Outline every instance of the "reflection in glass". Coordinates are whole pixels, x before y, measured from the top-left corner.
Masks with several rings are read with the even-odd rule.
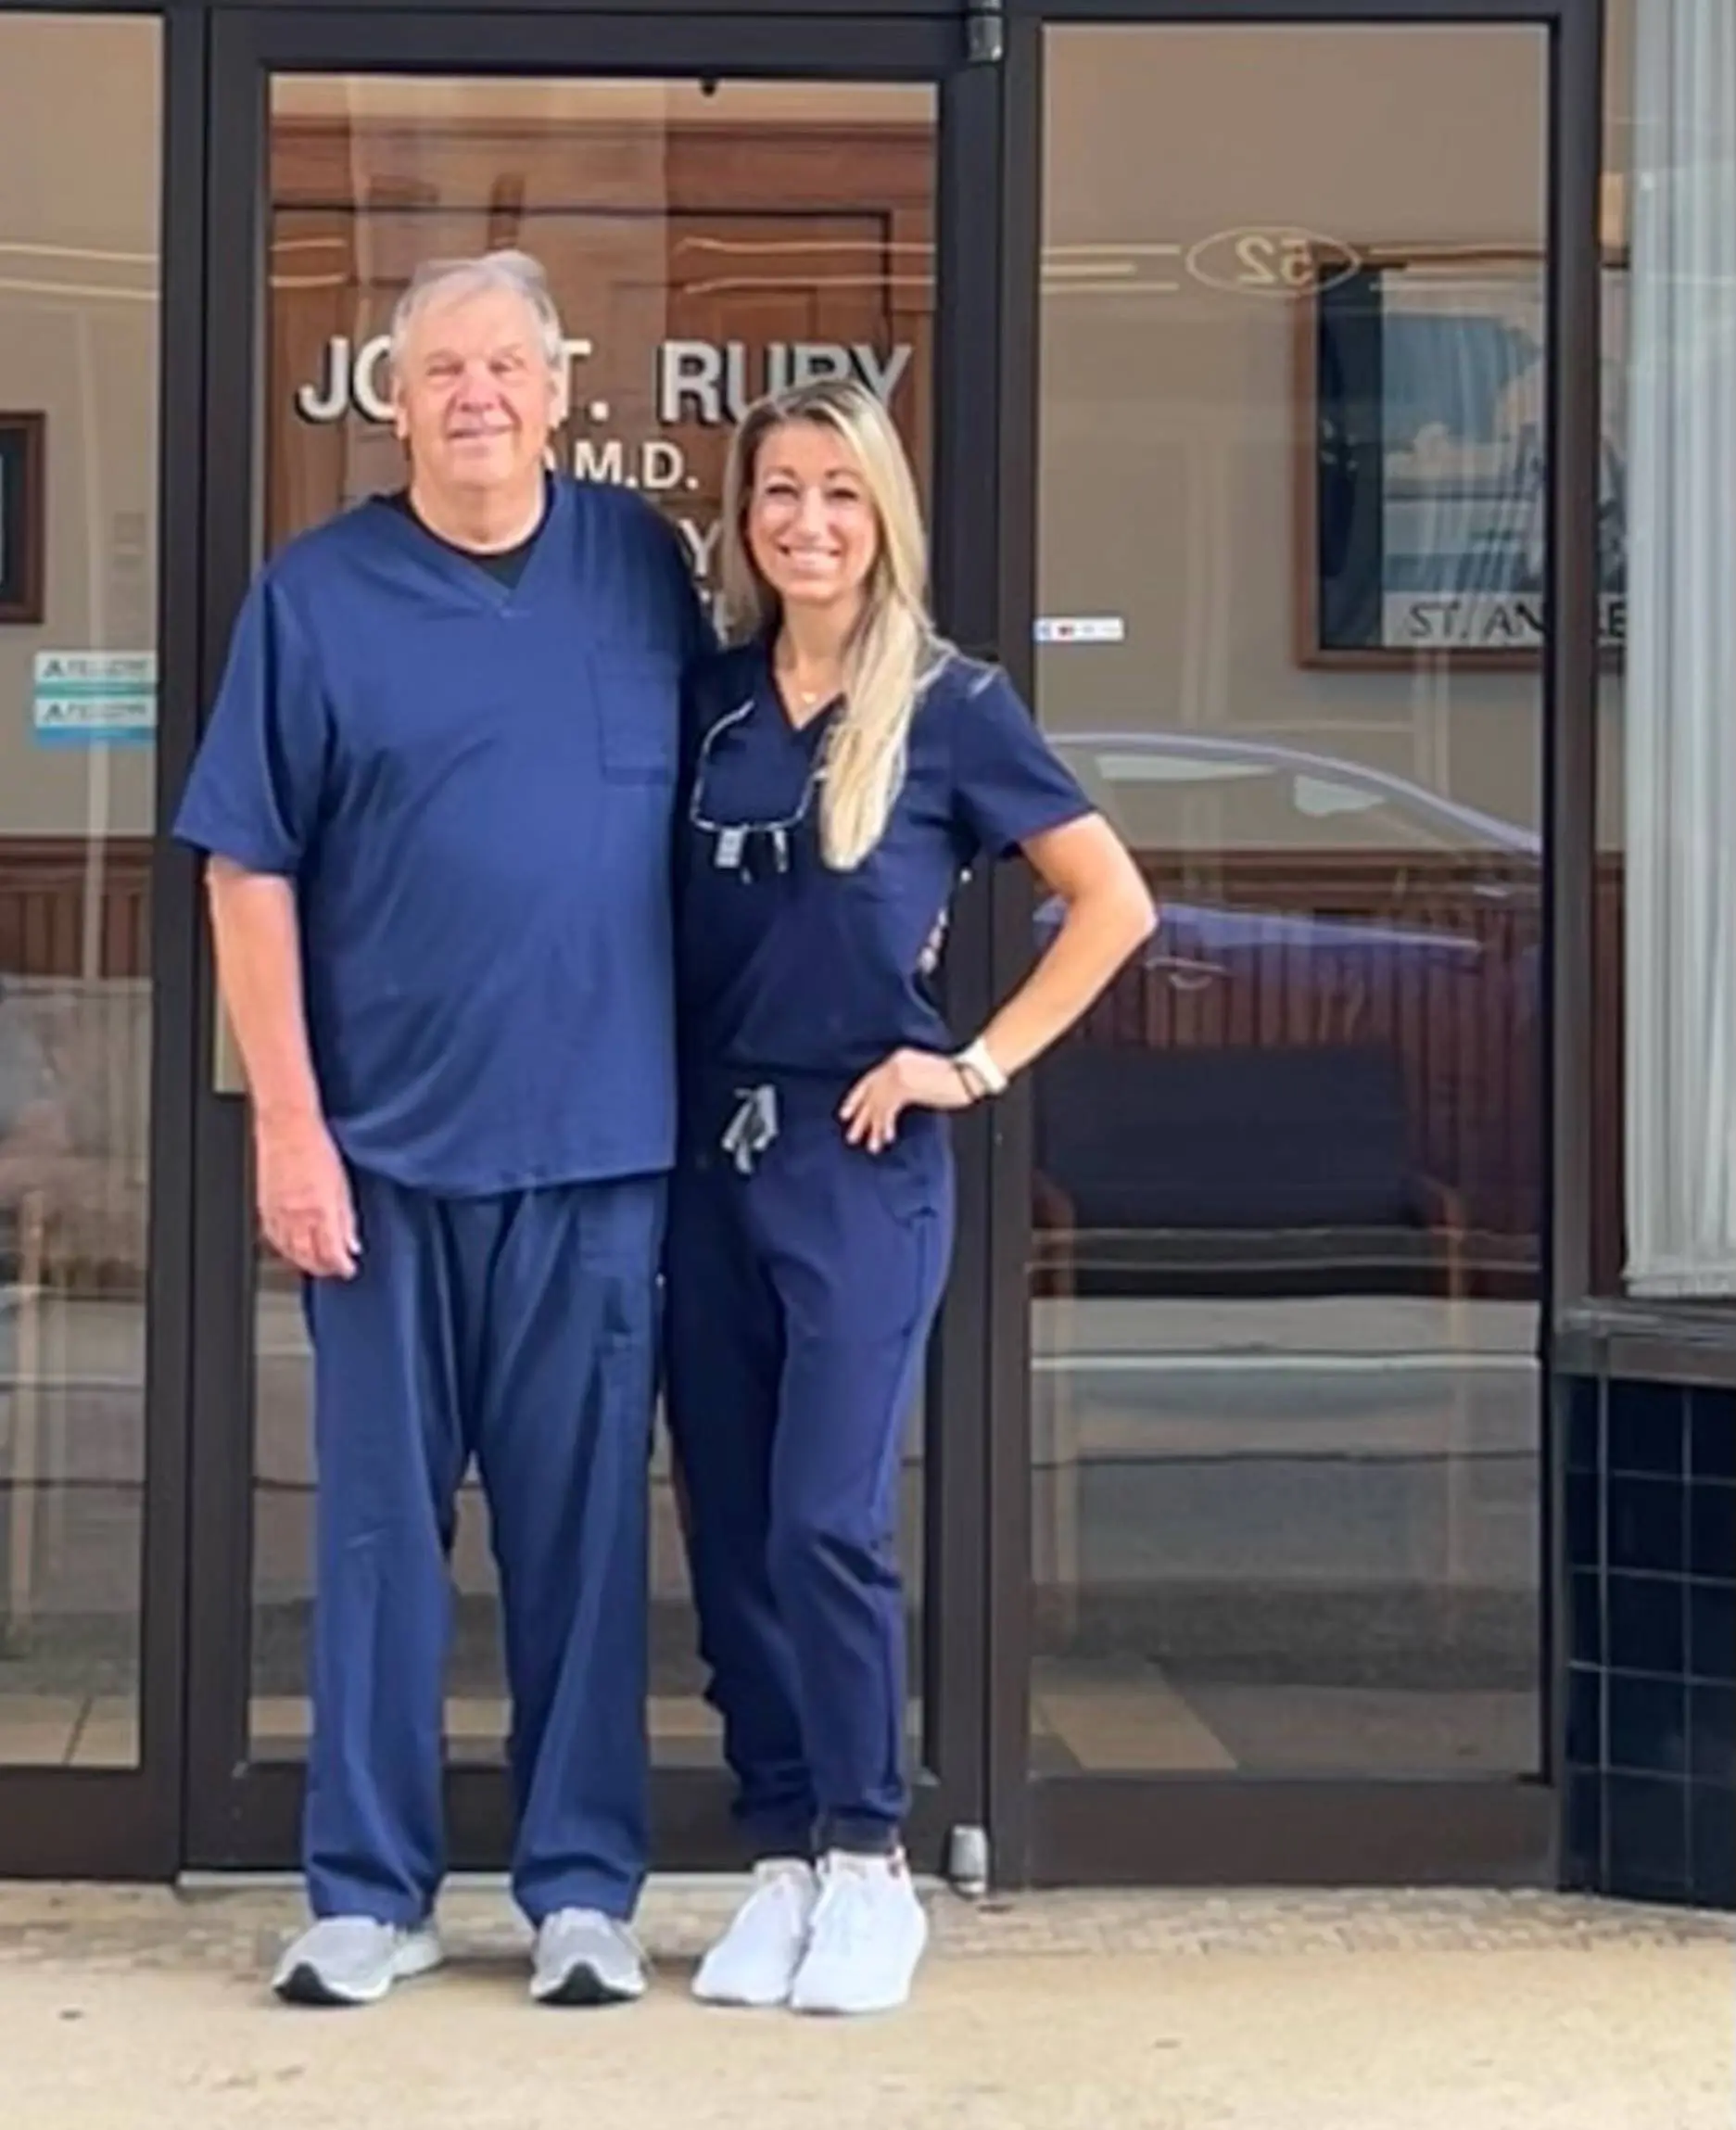
[[[1033,1764],[1045,1770],[1444,1772],[1531,1770],[1538,1760],[1540,695],[1537,638],[1544,115],[1543,44],[1528,31],[1091,28],[1049,32],[1043,302],[1038,711],[1047,731],[1134,848],[1164,908],[1149,948],[1036,1075],[1033,1310],[1035,1655]],[[1480,150],[1471,164],[1455,145],[1474,111]],[[1513,256],[1474,251],[1494,231]],[[1241,152],[1216,150],[1232,117]]]
[[[159,29],[147,20],[0,16],[0,188],[8,256],[0,289],[0,1765],[130,1766],[136,1762],[142,1537],[150,1015],[149,861],[154,785]],[[60,114],[76,107],[84,122],[69,131]]]
[[[271,547],[361,497],[402,485],[402,458],[386,425],[385,334],[396,298],[419,260],[515,243],[547,268],[568,335],[573,413],[557,444],[562,463],[583,477],[628,481],[647,490],[677,525],[702,585],[713,584],[723,463],[732,421],[767,384],[844,366],[888,394],[924,482],[930,455],[934,99],[927,88],[718,85],[711,95],[688,82],[534,82],[298,76],[273,83],[266,518]],[[262,1253],[257,1288],[252,1740],[259,1756],[300,1757],[306,1742],[305,1655],[313,1528],[305,1338],[295,1283]],[[676,1499],[662,1430],[653,1464],[652,1728],[660,1762],[716,1764],[717,1727],[703,1702]],[[464,1490],[452,1565],[457,1601],[447,1730],[456,1757],[500,1760],[505,1711],[486,1511],[474,1485]],[[907,1440],[902,1548],[914,1616],[920,1618],[923,1502],[923,1424],[914,1414]],[[913,1632],[912,1693],[920,1694],[920,1632]]]

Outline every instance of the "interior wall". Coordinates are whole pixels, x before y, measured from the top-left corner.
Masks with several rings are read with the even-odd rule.
[[[551,444],[556,463],[590,477],[637,480],[670,518],[703,584],[714,590],[723,462],[734,412],[809,361],[847,364],[888,395],[923,488],[931,455],[934,117],[931,89],[899,95],[900,122],[856,123],[826,94],[803,113],[787,89],[776,92],[774,118],[761,112],[758,86],[718,95],[718,120],[697,126],[620,113],[610,96],[574,97],[566,113],[501,109],[498,84],[477,83],[475,107],[436,98],[428,113],[309,115],[274,95],[271,180],[272,202],[268,545],[402,477],[402,455],[379,420],[391,307],[420,260],[513,242],[532,250],[547,273],[570,344],[571,415]]]
[[[1531,29],[1066,26],[1047,32],[1042,342],[1039,607],[1048,616],[1119,616],[1125,638],[1039,652],[1039,708],[1053,729],[1230,729],[1385,767],[1535,831],[1540,824],[1541,683],[1536,670],[1311,670],[1296,654],[1297,585],[1311,561],[1297,514],[1298,459],[1309,415],[1296,383],[1297,298],[1245,273],[1235,233],[1302,231],[1352,249],[1542,245],[1547,139],[1545,38]]]
[[[151,832],[153,750],[133,744],[103,751],[38,743],[32,723],[34,658],[47,650],[153,651],[156,637],[160,29],[147,19],[0,15],[0,410],[45,415],[44,619],[40,626],[0,622],[0,836],[137,836]]]

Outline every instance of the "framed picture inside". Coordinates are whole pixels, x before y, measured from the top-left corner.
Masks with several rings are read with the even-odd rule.
[[[0,412],[0,624],[40,624],[44,618],[45,526],[45,417],[40,412]]]
[[[1372,249],[1323,261],[1298,310],[1298,659],[1304,666],[1412,666],[1420,656],[1487,666],[1534,667],[1542,650],[1547,577],[1546,297],[1542,253],[1524,248],[1439,248],[1399,252]],[[1599,540],[1600,629],[1605,663],[1619,662],[1626,623],[1626,260],[1609,260],[1604,266]]]

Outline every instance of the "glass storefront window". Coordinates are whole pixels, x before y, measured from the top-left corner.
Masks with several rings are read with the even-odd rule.
[[[145,1445],[145,1320],[150,1042],[150,860],[155,771],[160,29],[145,19],[0,16],[0,1765],[133,1766],[136,1761]]]
[[[1042,1770],[1523,1773],[1539,1766],[1541,812],[1546,44],[1527,29],[1071,26],[1046,33],[1036,704],[1044,726],[1134,847],[1164,908],[1150,947],[1036,1075],[1033,1318],[1036,1628],[1032,1760]]]

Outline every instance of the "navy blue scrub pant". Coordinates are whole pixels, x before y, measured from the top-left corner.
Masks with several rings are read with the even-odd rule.
[[[686,1495],[687,1542],[710,1700],[723,1718],[725,1755],[738,1783],[737,1815],[758,1855],[811,1854],[816,1846],[881,1852],[895,1845],[908,1798],[904,1769],[905,1621],[895,1539],[902,1446],[953,1241],[953,1172],[946,1122],[932,1112],[907,1113],[893,1147],[876,1156],[846,1145],[835,1113],[843,1087],[779,1085],[779,1134],[744,1175],[719,1145],[733,1102],[699,1103],[671,1188],[667,1253],[666,1395],[670,1432]]]
[[[352,1176],[363,1251],[355,1278],[308,1282],[307,1312],[314,1354],[317,1543],[312,1731],[304,1828],[305,1865],[312,1910],[412,1924],[427,1916],[445,1869],[441,1800],[444,1680],[451,1614],[449,1566],[458,1489],[474,1457],[486,1492],[500,1586],[512,1715],[509,1760],[518,1822],[512,1873],[516,1902],[533,1923],[569,1905],[630,1915],[642,1883],[647,1848],[646,1649],[647,1461],[654,1391],[658,1273],[666,1191],[661,1177],[560,1186],[492,1197],[450,1199],[359,1173]]]

